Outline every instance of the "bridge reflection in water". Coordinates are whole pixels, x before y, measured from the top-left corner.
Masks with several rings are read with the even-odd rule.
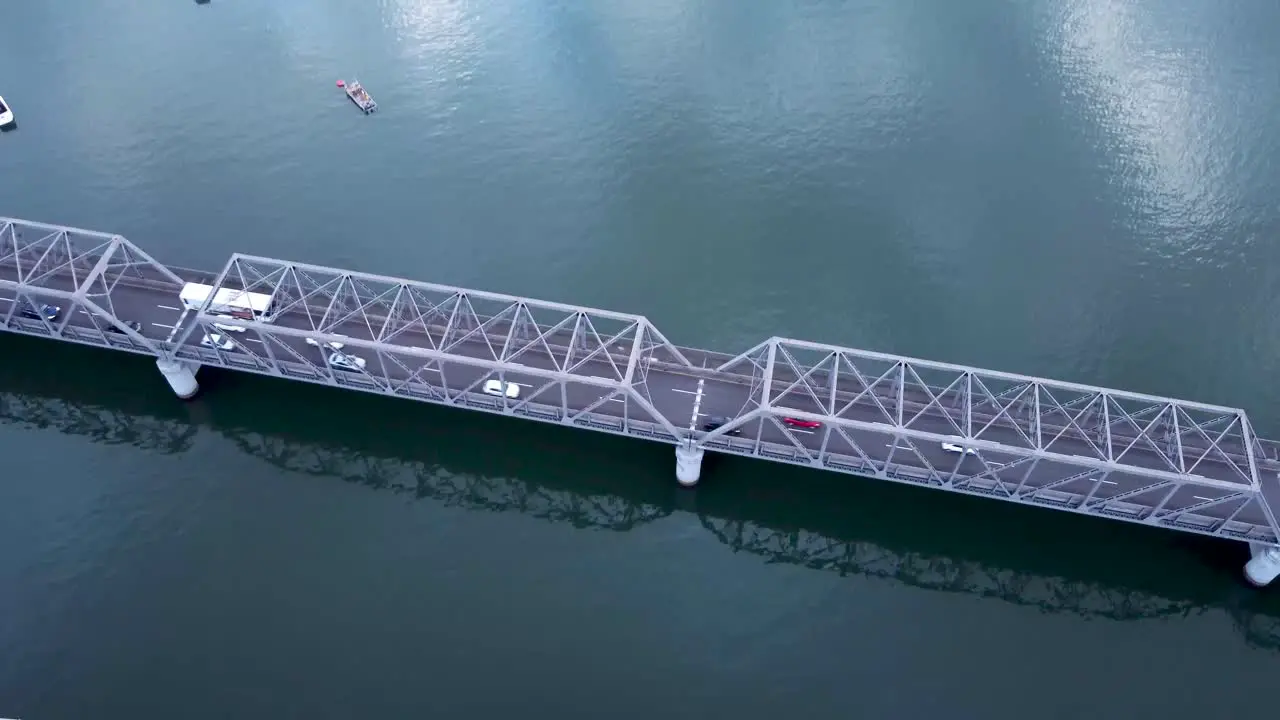
[[[683,505],[691,495],[669,486],[624,478],[598,479],[580,465],[567,466],[557,479],[533,481],[521,478],[517,465],[538,454],[555,433],[503,436],[511,451],[484,457],[458,449],[441,433],[469,434],[468,427],[434,430],[436,441],[412,447],[395,438],[351,448],[344,429],[320,423],[273,428],[287,419],[257,416],[253,429],[211,418],[191,419],[190,406],[150,402],[147,398],[85,386],[65,394],[58,379],[23,376],[21,391],[15,380],[0,375],[0,424],[44,428],[102,443],[130,445],[157,454],[184,454],[201,431],[212,431],[230,440],[243,452],[285,470],[356,483],[376,491],[398,493],[445,506],[490,512],[511,512],[576,527],[621,533],[688,510]],[[734,551],[752,554],[766,562],[788,564],[846,575],[877,578],[921,589],[991,598],[1044,611],[1124,621],[1224,611],[1250,646],[1280,650],[1280,609],[1222,576],[1220,582],[1193,583],[1170,573],[1156,572],[1133,583],[1131,564],[1110,579],[1105,568],[1062,567],[1062,555],[1019,551],[1004,543],[982,546],[986,535],[974,525],[957,525],[951,536],[931,541],[909,527],[898,531],[873,522],[853,529],[848,506],[841,501],[840,513],[807,503],[815,491],[848,495],[848,488],[808,481],[790,489],[773,477],[765,493],[804,495],[806,500],[747,497],[756,491],[742,486],[700,489],[696,496],[696,517],[709,534]],[[1198,539],[1181,545],[1210,550],[1237,547],[1232,543]],[[299,392],[296,401],[319,405],[315,393]],[[219,404],[246,393],[221,394]],[[650,460],[659,468],[666,460],[656,454]],[[591,438],[586,443],[616,442],[607,438]],[[251,417],[237,410],[228,415]],[[647,477],[649,467],[635,471]]]

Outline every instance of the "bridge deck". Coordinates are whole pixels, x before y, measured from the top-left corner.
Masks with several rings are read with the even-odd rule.
[[[458,406],[726,452],[1271,545],[1280,537],[1272,508],[1280,501],[1280,443],[1257,439],[1243,410],[775,337],[737,355],[676,346],[641,316],[246,255],[234,255],[218,274],[163,266],[122,236],[0,218],[0,316],[6,330],[208,365]],[[177,295],[186,281],[272,296],[271,318],[235,319],[183,307]],[[319,346],[338,341],[367,364],[357,373],[331,367]],[[522,386],[518,399],[488,396],[479,390],[489,378]],[[54,321],[22,310],[47,304],[62,308]],[[211,332],[234,342],[227,351],[200,343]],[[712,415],[730,420],[712,433],[700,428]],[[942,444],[960,444],[967,452],[949,452]],[[788,419],[818,424],[799,428]]]

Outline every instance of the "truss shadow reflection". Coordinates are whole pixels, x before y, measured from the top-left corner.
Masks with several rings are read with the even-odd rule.
[[[1221,575],[1200,583],[1156,572],[1134,581],[1121,570],[1063,565],[1070,561],[1042,553],[1020,553],[983,542],[995,531],[974,525],[932,540],[918,528],[897,529],[867,520],[878,505],[860,488],[812,481],[813,474],[794,470],[733,482],[722,481],[692,492],[673,487],[665,452],[647,453],[625,439],[587,438],[560,429],[416,406],[406,409],[381,398],[334,398],[339,394],[271,382],[276,411],[266,410],[257,398],[270,381],[249,378],[230,381],[214,402],[186,406],[133,393],[113,392],[94,382],[70,388],[56,378],[57,370],[41,364],[18,376],[0,372],[0,424],[47,428],[100,443],[127,444],[153,452],[184,453],[201,430],[215,431],[246,453],[281,469],[344,481],[455,507],[491,512],[513,512],[582,528],[624,532],[676,513],[694,510],[702,526],[725,546],[772,562],[890,581],[917,588],[991,598],[1044,611],[1124,621],[1226,612],[1250,645],[1280,650],[1280,605],[1268,595],[1245,590]],[[717,477],[734,477],[746,472],[740,463],[729,461]],[[548,456],[564,458],[555,473],[547,473]],[[359,429],[365,418],[379,418],[385,426]],[[1219,553],[1217,544],[1195,546],[1194,552]],[[619,455],[635,462],[620,466]]]
[[[116,445],[129,445],[151,452],[166,454],[179,454],[189,450],[198,431],[197,426],[182,423],[175,418],[158,418],[135,414],[113,407],[80,403],[75,401],[5,391],[0,393],[0,424],[9,424],[42,429],[52,429],[64,434],[83,436],[97,443]]]
[[[515,512],[550,521],[570,524],[579,528],[625,531],[670,515],[670,508],[636,498],[626,498],[604,492],[557,488],[512,477],[483,476],[472,469],[458,469],[459,462],[452,470],[438,464],[405,458],[373,457],[356,450],[339,446],[306,444],[297,440],[251,432],[226,435],[243,451],[282,469],[323,477],[333,477],[379,490],[410,495],[420,499],[429,499],[447,506],[494,512]]]

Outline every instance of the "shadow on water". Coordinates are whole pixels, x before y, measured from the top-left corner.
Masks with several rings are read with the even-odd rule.
[[[1116,523],[873,482],[863,482],[767,463],[720,457],[705,464],[703,486],[691,492],[674,486],[671,451],[665,446],[267,379],[202,369],[203,399],[184,404],[167,396],[151,362],[21,338],[0,338],[19,362],[0,365],[0,423],[37,427],[166,454],[186,453],[201,430],[219,433],[246,453],[285,470],[331,478],[451,506],[491,512],[514,512],[582,528],[622,532],[675,513],[693,513],[710,534],[734,551],[758,555],[762,560],[900,583],[911,587],[997,599],[1050,612],[1122,621],[1225,611],[1251,646],[1280,650],[1280,601],[1274,593],[1246,588],[1237,578],[1246,553],[1240,545]],[[80,373],[92,367],[110,370],[111,382]]]

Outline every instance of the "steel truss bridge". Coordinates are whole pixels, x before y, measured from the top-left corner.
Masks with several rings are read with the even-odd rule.
[[[217,274],[164,265],[120,235],[0,217],[0,329],[152,356],[174,389],[186,396],[200,366],[219,367],[675,444],[678,457],[699,464],[705,449],[1248,542],[1256,549],[1280,546],[1275,508],[1280,507],[1280,444],[1257,438],[1244,410],[776,337],[736,355],[677,346],[642,316],[235,253]],[[209,299],[199,308],[185,308],[178,295],[188,281],[272,298],[268,317],[238,318],[212,313]],[[360,368],[335,368],[331,342],[364,361]],[[521,388],[516,398],[482,392],[490,379]],[[701,428],[712,416],[728,420],[710,433]],[[57,306],[56,318],[32,309]]]
[[[800,520],[812,529],[780,527],[765,519],[744,514],[738,503],[731,508],[701,507],[696,511],[697,523],[731,551],[752,554],[771,564],[785,564],[934,591],[988,598],[1047,612],[1121,621],[1175,617],[1219,611],[1226,613],[1248,644],[1265,649],[1280,649],[1280,616],[1206,589],[1203,595],[1188,598],[1186,579],[1153,577],[1154,587],[1135,587],[1121,579],[1085,578],[1053,569],[1054,559],[1042,556],[1035,564],[997,557],[966,557],[883,538],[858,538],[827,528],[819,517]],[[434,450],[401,448],[389,453],[349,447],[323,425],[303,429],[306,437],[285,437],[272,431],[215,422],[211,428],[243,452],[284,471],[337,479],[446,506],[481,512],[515,513],[549,522],[613,532],[628,532],[673,516],[672,498],[631,483],[609,490],[583,491],[589,483],[572,481],[569,488],[491,475],[488,462],[460,455],[440,459]],[[153,415],[129,395],[85,402],[56,396],[54,387],[35,394],[0,390],[0,423],[50,429],[105,444],[128,444],[164,454],[180,455],[188,451],[199,429],[178,410],[163,417]]]

